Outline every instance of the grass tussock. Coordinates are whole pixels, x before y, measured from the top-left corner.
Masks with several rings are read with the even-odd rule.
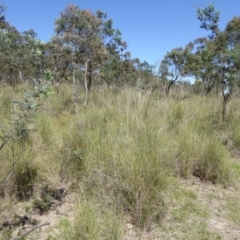
[[[177,142],[177,152],[176,156],[173,161],[176,165],[176,170],[182,177],[187,178],[193,175],[205,181],[209,181],[213,183],[218,183],[227,184],[231,182],[231,173],[230,166],[227,159],[229,159],[230,155],[228,151],[224,147],[216,138],[212,136],[202,135],[192,132],[186,132],[181,134]]]
[[[59,233],[49,237],[48,239],[56,239],[75,240],[79,239],[94,240],[99,240],[97,239],[104,240],[111,239],[118,240],[123,239],[123,227],[118,215],[114,211],[110,211],[107,209],[100,208],[96,202],[92,201],[86,201],[82,200],[77,204],[73,220],[69,222],[69,219],[64,219],[60,220],[59,227]]]
[[[30,134],[30,141],[26,144],[24,149],[15,149],[15,156],[19,159],[2,191],[6,194],[12,194],[6,190],[10,187],[24,198],[36,195],[36,191],[43,186],[49,186],[53,189],[65,184],[81,195],[81,199],[76,208],[73,221],[67,220],[62,220],[59,227],[63,239],[123,239],[123,216],[130,216],[130,222],[141,229],[150,230],[153,224],[161,224],[168,211],[168,202],[165,196],[168,191],[174,191],[179,178],[189,179],[193,176],[215,184],[219,183],[225,186],[234,185],[233,164],[228,163],[231,155],[224,142],[223,136],[232,140],[235,146],[239,148],[238,119],[229,113],[228,127],[223,127],[221,121],[221,102],[213,97],[191,96],[181,99],[166,98],[159,99],[150,95],[144,95],[133,89],[116,89],[93,88],[90,93],[90,100],[88,106],[83,106],[83,97],[79,97],[77,110],[72,106],[71,86],[62,85],[58,88],[52,86],[52,93],[39,110],[34,121],[33,126],[36,131]],[[12,146],[8,145],[0,151],[0,181],[3,182],[12,165]],[[0,94],[3,98],[1,104],[5,108],[0,110],[3,115],[10,111],[11,104],[7,104],[11,96],[1,89]],[[184,216],[184,213],[176,212],[176,218]],[[79,96],[84,96],[83,91],[79,89]],[[195,204],[189,212],[196,210]],[[206,236],[210,236],[204,226]],[[186,205],[190,204],[186,199]]]

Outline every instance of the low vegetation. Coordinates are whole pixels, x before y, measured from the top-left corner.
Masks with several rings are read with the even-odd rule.
[[[240,152],[239,73],[240,68],[239,51],[240,17],[234,17],[222,31],[218,26],[219,14],[212,3],[205,8],[197,10],[200,27],[212,31],[208,38],[202,37],[190,42],[186,47],[173,49],[165,55],[158,67],[132,58],[126,42],[122,40],[120,31],[113,28],[113,23],[102,10],[94,13],[70,4],[55,21],[55,33],[49,43],[42,43],[33,29],[20,33],[7,22],[4,13],[6,7],[0,4],[0,117],[0,239],[72,239],[96,240],[107,239],[240,239],[240,219],[238,215],[239,205]],[[196,78],[195,83],[186,82],[187,77]]]
[[[45,215],[52,207],[52,199],[61,200],[67,194],[76,193],[76,200],[72,219],[62,217],[55,227],[55,234],[49,232],[48,239],[124,239],[126,221],[139,229],[150,231],[155,226],[161,227],[167,215],[172,214],[174,222],[185,221],[189,218],[198,219],[203,233],[198,230],[195,234],[198,240],[198,236],[215,236],[208,228],[204,220],[209,218],[208,209],[198,202],[194,191],[180,190],[182,181],[186,181],[193,178],[216,185],[238,188],[240,164],[232,161],[239,146],[234,132],[239,114],[236,109],[239,99],[235,99],[231,104],[228,115],[228,126],[222,123],[218,113],[221,108],[221,102],[215,97],[201,97],[191,94],[185,99],[181,101],[169,98],[160,102],[155,91],[150,96],[144,95],[134,89],[123,89],[116,93],[114,89],[98,88],[92,88],[91,99],[87,108],[83,103],[83,99],[79,99],[79,107],[77,113],[69,105],[65,94],[71,86],[61,85],[57,95],[54,86],[50,86],[50,95],[39,108],[36,114],[34,123],[30,123],[35,130],[31,132],[26,142],[16,145],[14,150],[18,160],[11,170],[12,152],[12,145],[6,145],[0,152],[1,165],[0,174],[1,183],[5,180],[7,172],[11,171],[1,190],[2,200],[7,199],[32,202],[31,209]],[[11,87],[3,86],[0,93],[2,97],[1,112],[7,113],[12,105],[6,104],[4,99],[12,99]],[[226,216],[234,221],[238,221],[233,210],[235,202],[229,200],[228,204],[230,212]],[[19,98],[29,86],[25,86],[18,89],[18,93],[14,93],[14,98]],[[15,209],[5,202],[4,206],[13,214]],[[3,239],[7,231],[2,230]],[[61,106],[56,112],[55,106]],[[183,233],[186,226],[181,226]],[[2,206],[0,211],[5,210]]]

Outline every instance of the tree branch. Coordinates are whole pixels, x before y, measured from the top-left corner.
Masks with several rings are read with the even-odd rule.
[[[47,225],[51,225],[50,224],[49,222],[45,223],[44,223],[36,226],[32,228],[28,231],[24,233],[24,234],[19,237],[13,238],[10,240],[20,240],[32,232],[38,228],[40,228]]]

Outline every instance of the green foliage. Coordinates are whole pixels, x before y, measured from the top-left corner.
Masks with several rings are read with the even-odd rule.
[[[188,72],[187,70],[188,66],[189,58],[189,51],[188,47],[184,48],[176,48],[167,53],[161,63],[159,71],[161,75],[161,78],[168,80],[168,84],[166,88],[166,94],[168,97],[170,89],[172,85],[180,81],[183,77],[187,76]]]
[[[207,30],[209,30],[213,33],[208,37],[211,39],[213,39],[219,32],[220,31],[218,25],[220,12],[215,10],[214,4],[210,4],[205,8],[203,9],[197,8],[198,20],[202,21],[201,22],[201,26],[200,27]]]
[[[32,78],[42,78],[44,74],[43,65],[45,54],[45,44],[37,39],[37,35],[34,30],[24,31],[21,35],[16,28],[10,25],[7,21],[0,22],[0,30],[1,44],[0,48],[1,74],[0,76],[2,81],[4,80],[8,83],[15,89],[16,85]]]
[[[44,80],[40,80],[37,83],[34,79],[35,85],[34,91],[31,92],[26,90],[26,94],[22,97],[22,101],[18,101],[14,100],[13,102],[14,108],[10,112],[11,116],[10,117],[8,126],[0,126],[0,137],[1,141],[0,150],[4,147],[5,144],[13,144],[16,142],[21,141],[23,142],[29,140],[29,133],[34,130],[28,125],[31,125],[35,116],[37,110],[41,103],[36,101],[43,95],[47,98],[48,92],[48,83]]]
[[[0,23],[3,23],[5,21],[5,17],[3,13],[6,11],[7,7],[4,5],[0,4]]]
[[[232,142],[235,151],[240,145],[239,117],[235,110],[226,117],[227,126],[223,125],[219,117],[221,112],[218,94],[221,89],[223,100],[222,115],[224,120],[228,100],[239,93],[239,71],[240,67],[239,48],[239,31],[240,21],[237,16],[231,20],[224,31],[218,29],[219,14],[212,3],[204,9],[197,9],[198,18],[201,22],[201,28],[212,31],[209,38],[198,38],[183,48],[175,48],[167,53],[160,65],[159,76],[154,76],[153,67],[146,62],[131,58],[131,53],[127,51],[127,43],[122,40],[120,31],[113,29],[113,20],[106,20],[107,15],[100,11],[95,14],[70,4],[56,21],[56,34],[50,43],[46,44],[37,39],[37,35],[32,29],[21,34],[5,20],[3,13],[5,9],[0,4],[1,70],[1,80],[5,79],[14,86],[14,100],[9,120],[3,119],[0,128],[0,174],[1,179],[0,192],[3,197],[6,192],[14,193],[21,200],[32,197],[36,181],[57,185],[71,182],[69,186],[82,196],[77,206],[73,221],[64,219],[60,222],[58,235],[48,237],[52,239],[124,239],[122,222],[126,220],[141,230],[150,230],[152,226],[164,224],[163,220],[169,211],[168,195],[175,194],[174,198],[178,200],[171,212],[174,222],[186,221],[179,239],[219,239],[218,235],[209,231],[206,224],[202,220],[190,221],[192,215],[202,218],[208,218],[207,210],[197,202],[197,197],[189,191],[176,191],[178,179],[198,179],[225,186],[233,185],[239,175],[239,163],[229,164],[230,154],[226,141]],[[78,77],[82,83],[84,77],[86,89],[90,89],[92,79],[114,86],[110,90],[99,87],[92,90],[92,100],[88,108],[79,107],[79,113],[72,107],[71,90],[67,82],[61,84],[73,75],[74,89],[81,91],[77,84]],[[175,96],[162,101],[156,100],[154,96],[138,92],[131,88],[119,89],[121,85],[137,86],[139,90],[148,90],[158,79],[166,86],[167,95],[171,86],[175,84]],[[4,116],[10,107],[11,93],[6,88],[1,91],[0,113]],[[33,208],[48,211],[51,206],[51,194],[47,194],[39,199],[34,199]],[[16,88],[16,83],[33,77],[33,89],[25,91],[21,99],[21,88]],[[187,76],[197,77],[198,81],[192,86],[195,96],[184,90],[190,86],[180,81]],[[232,212],[240,207],[234,202],[229,202],[229,208]],[[238,224],[239,219],[232,213],[228,216]],[[55,93],[49,91],[49,83],[60,83],[51,87]],[[50,96],[43,107],[41,98]],[[83,98],[74,98],[79,104],[83,103]],[[214,93],[206,97],[196,95]],[[181,88],[184,93],[180,95],[177,90]],[[40,115],[35,114],[40,110]]]
[[[180,239],[191,237],[189,226],[195,239],[208,238],[217,239],[216,234],[212,233],[204,223],[208,217],[208,211],[199,201],[197,191],[193,194],[188,188],[203,187],[201,181],[215,183],[216,185],[205,183],[204,187],[211,187],[215,189],[218,182],[224,186],[235,186],[233,182],[238,182],[239,172],[237,164],[228,164],[231,157],[227,147],[223,143],[223,137],[233,139],[231,134],[237,119],[238,98],[231,102],[231,112],[230,116],[235,115],[236,119],[227,118],[230,127],[221,127],[219,116],[220,102],[217,97],[205,97],[193,95],[183,101],[177,101],[171,98],[160,101],[152,96],[141,95],[134,89],[109,89],[98,87],[92,89],[92,96],[88,108],[82,107],[80,112],[73,114],[65,109],[57,114],[52,114],[53,108],[52,102],[59,98],[58,94],[53,94],[46,100],[46,104],[38,110],[35,127],[38,131],[31,134],[31,144],[19,145],[15,152],[16,157],[22,156],[14,169],[6,187],[5,192],[9,189],[17,195],[17,189],[15,179],[19,179],[19,196],[23,198],[34,197],[32,201],[34,209],[44,213],[53,207],[51,203],[52,193],[45,191],[46,195],[42,196],[42,185],[48,184],[53,189],[63,184],[68,186],[69,197],[82,195],[73,211],[75,218],[61,221],[60,225],[56,226],[56,231],[49,233],[49,239],[122,239],[126,236],[122,224],[131,224],[134,232],[166,227],[165,232],[171,231],[178,226]],[[0,177],[4,176],[4,172],[10,168],[12,155],[11,148],[7,147],[0,151],[0,158],[3,164],[0,170]],[[68,97],[72,87],[66,84],[60,87],[59,95],[64,96],[62,92],[64,88]],[[191,180],[198,183],[192,185]],[[20,90],[15,93],[21,95]],[[171,216],[169,221],[164,221]],[[66,102],[58,99],[62,103]]]
[[[8,124],[4,123],[0,125],[0,152],[7,148],[6,151],[10,151],[11,156],[7,159],[12,162],[10,169],[3,179],[1,179],[0,192],[5,187],[8,179],[12,172],[12,171],[16,171],[13,175],[13,181],[17,187],[17,195],[19,199],[29,198],[32,194],[33,182],[37,174],[37,170],[26,163],[25,157],[25,151],[31,141],[30,140],[30,134],[33,130],[32,125],[35,118],[36,111],[40,105],[39,98],[43,95],[46,97],[48,94],[48,84],[46,80],[39,80],[37,83],[35,80],[35,86],[33,91],[25,91],[25,95],[22,97],[22,101],[13,101],[14,108],[10,112],[10,119]]]
[[[217,85],[219,89],[221,89],[223,99],[222,112],[222,121],[225,122],[226,108],[228,102],[234,94],[234,93],[238,94],[239,88],[239,75],[238,73],[240,68],[239,61],[238,53],[239,37],[236,30],[239,25],[239,20],[236,18],[229,22],[225,30],[221,32],[218,27],[219,18],[220,12],[217,12],[213,4],[210,4],[204,9],[197,8],[198,18],[202,23],[200,27],[207,30],[211,30],[212,33],[209,37],[210,40],[207,42],[206,47],[201,53],[202,57],[202,65],[207,66],[208,78],[212,85]]]

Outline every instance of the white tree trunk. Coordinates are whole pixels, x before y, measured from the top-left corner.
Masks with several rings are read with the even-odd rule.
[[[86,60],[85,63],[85,78],[84,76],[85,90],[86,93],[84,105],[86,105],[88,101],[88,96],[89,92],[87,79],[88,69],[88,62],[90,61]]]
[[[73,99],[73,103],[76,110],[77,104],[76,89],[76,85],[75,70],[75,65],[73,62],[73,97],[72,95]]]

